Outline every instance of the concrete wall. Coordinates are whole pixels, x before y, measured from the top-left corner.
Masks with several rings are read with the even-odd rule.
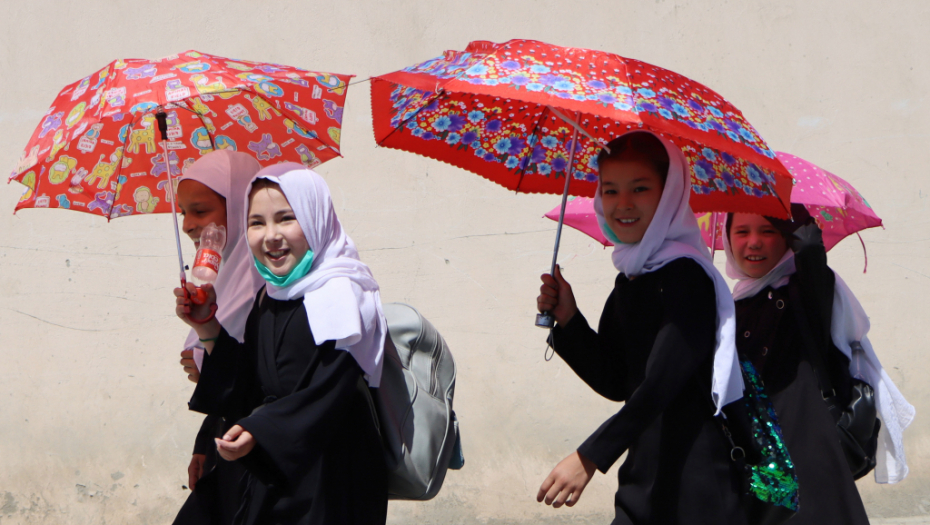
[[[925,298],[930,292],[930,178],[924,161],[930,136],[929,3],[925,1],[631,1],[319,1],[245,2],[123,1],[57,2],[0,2],[0,166],[12,168],[37,123],[60,88],[117,58],[158,57],[192,48],[209,53],[367,76],[391,71],[481,39],[535,38],[563,45],[609,50],[670,68],[710,85],[739,106],[775,149],[792,152],[840,174],[863,192],[885,221],[887,229],[862,234],[869,248],[869,274],[862,275],[862,252],[855,238],[841,243],[829,256],[872,315],[872,338],[889,373],[919,412],[906,437],[911,474],[901,485],[879,486],[867,478],[858,485],[872,517],[916,516],[930,513],[930,432]],[[184,405],[192,389],[176,363],[186,328],[173,316],[174,248],[168,217],[126,218],[109,223],[90,215],[54,210],[11,212],[22,188],[14,183],[0,190],[0,312],[0,523],[169,523],[186,496],[186,467],[199,418]],[[439,327],[453,350],[460,371],[456,400],[467,461],[464,471],[450,473],[441,494],[432,502],[391,504],[390,523],[606,523],[611,513],[616,474],[597,475],[577,507],[555,511],[534,502],[535,492],[549,470],[619,407],[596,396],[559,360],[543,361],[544,333],[532,325],[539,274],[548,269],[554,224],[540,217],[558,198],[513,194],[473,174],[403,152],[374,148],[367,83],[350,88],[343,131],[344,157],[321,166],[341,217],[380,282],[384,300],[412,303]],[[596,320],[615,275],[607,252],[576,231],[565,234],[560,259],[586,313]]]

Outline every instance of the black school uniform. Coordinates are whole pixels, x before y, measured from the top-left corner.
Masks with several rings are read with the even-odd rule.
[[[810,364],[798,313],[804,318],[811,343],[827,349],[825,363],[832,384],[837,392],[841,405],[849,404],[850,380],[848,359],[833,345],[830,332],[835,276],[827,265],[825,249],[818,239],[800,247],[795,255],[796,272],[785,286],[775,289],[767,287],[754,296],[737,301],[737,347],[741,354],[752,361],[760,374],[778,417],[787,447],[794,464],[799,485],[799,513],[789,521],[793,525],[811,524],[824,525],[837,524],[868,525],[868,519],[839,441],[834,420],[822,398],[817,375]]]
[[[616,524],[740,524],[746,522],[739,501],[739,475],[729,457],[729,444],[715,419],[710,388],[716,339],[716,301],[713,281],[696,261],[681,257],[652,272],[630,279],[620,273],[601,317],[597,333],[591,329],[580,311],[564,326],[557,326],[553,332],[554,349],[589,386],[609,399],[626,403],[578,448],[578,452],[595,463],[603,473],[626,451],[629,455],[618,471],[619,487],[615,497]]]
[[[372,416],[370,400],[362,371],[350,353],[335,349],[334,340],[315,345],[302,299],[282,302],[266,296],[253,307],[247,321],[244,345],[222,331],[211,354],[204,358],[202,374],[190,403],[191,409],[224,417],[236,422],[255,437],[256,447],[239,461],[247,470],[241,484],[241,504],[234,523],[270,525],[317,524],[384,524],[387,517],[387,475],[381,441]]]

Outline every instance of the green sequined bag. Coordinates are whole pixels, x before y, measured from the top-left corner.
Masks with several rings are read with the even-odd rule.
[[[796,514],[799,508],[798,483],[793,463],[786,447],[777,416],[765,392],[760,375],[750,361],[740,359],[741,371],[745,386],[744,397],[739,401],[730,404],[723,410],[728,418],[722,420],[724,432],[732,444],[731,459],[738,464],[744,475],[743,493],[743,504],[749,523],[764,525],[773,525],[784,522]]]

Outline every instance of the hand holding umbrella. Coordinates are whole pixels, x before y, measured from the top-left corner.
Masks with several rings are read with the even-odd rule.
[[[206,300],[201,304],[197,304],[192,301],[191,296],[196,294],[196,287],[191,283],[184,282],[184,287],[175,288],[173,292],[176,299],[176,315],[195,330],[207,353],[211,353],[215,342],[222,328],[219,322],[212,314],[216,309],[216,295],[213,285],[205,284],[201,288],[206,294]]]
[[[552,274],[545,274],[541,276],[543,282],[537,302],[539,312],[549,312],[561,326],[567,324],[578,311],[576,303],[571,286],[562,276],[560,267],[556,265]]]

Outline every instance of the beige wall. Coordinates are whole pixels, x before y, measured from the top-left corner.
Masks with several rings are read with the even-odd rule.
[[[880,486],[867,479],[858,484],[871,516],[915,516],[930,513],[930,431],[925,298],[930,294],[930,184],[925,161],[930,123],[930,3],[920,0],[888,2],[844,1],[528,1],[261,2],[106,1],[58,2],[1,0],[0,11],[0,166],[10,169],[59,88],[119,57],[159,57],[191,48],[224,56],[276,62],[367,77],[400,68],[479,39],[534,38],[564,45],[608,50],[671,68],[710,85],[739,106],[775,149],[790,151],[840,174],[862,191],[884,219],[887,229],[863,233],[869,248],[869,274],[862,275],[862,252],[855,238],[841,243],[829,257],[873,316],[872,338],[888,371],[919,412],[905,436],[912,474],[900,485]],[[191,390],[176,361],[186,331],[171,311],[176,269],[168,217],[125,218],[109,223],[91,215],[53,210],[11,212],[22,188],[0,184],[0,523],[168,523],[185,498],[186,468],[199,418],[185,409]],[[391,523],[463,523],[608,522],[616,473],[597,476],[576,508],[556,511],[535,503],[535,492],[548,471],[618,407],[594,395],[560,360],[543,361],[544,333],[532,325],[539,274],[548,268],[554,224],[539,217],[558,202],[555,196],[514,195],[477,176],[408,153],[374,148],[367,83],[350,88],[343,133],[345,157],[321,166],[340,215],[381,285],[384,300],[413,303],[442,330],[460,367],[456,406],[462,425],[467,467],[451,474],[434,502],[391,504]],[[576,231],[566,233],[560,259],[588,317],[596,319],[615,277],[608,253]]]

